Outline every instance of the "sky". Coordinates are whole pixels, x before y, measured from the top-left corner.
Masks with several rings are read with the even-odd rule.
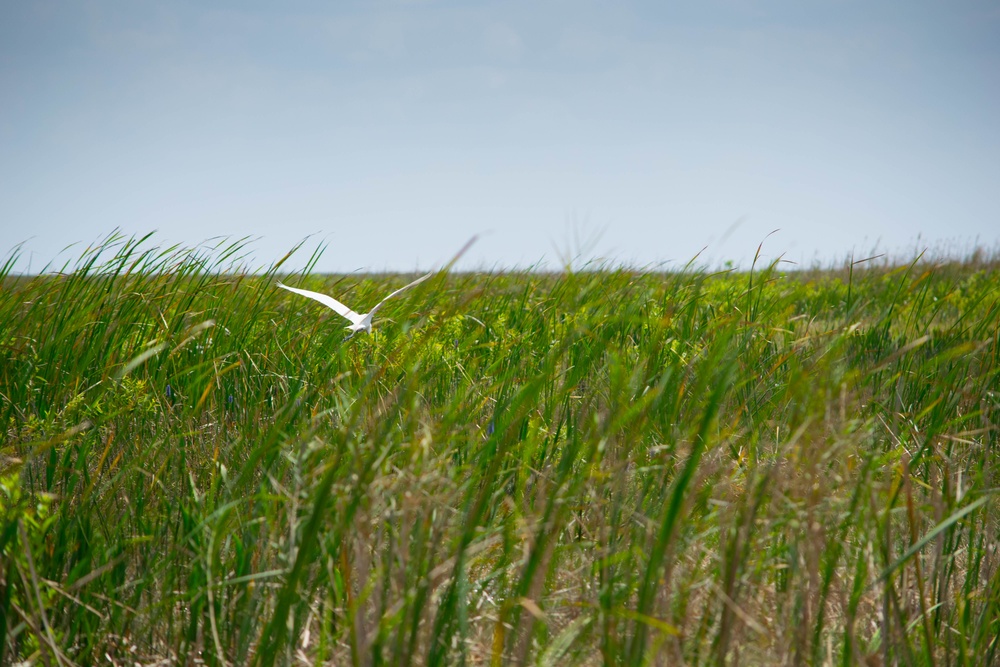
[[[676,268],[692,259],[745,265],[763,241],[764,255],[812,266],[883,250],[905,257],[923,248],[962,253],[976,245],[1000,249],[1000,3],[995,0],[716,0],[640,2],[579,0],[306,2],[105,0],[0,2],[0,256],[19,248],[21,270],[33,271],[73,256],[116,229],[129,236],[156,232],[151,243],[196,246],[216,237],[248,238],[252,264],[268,265],[306,238],[293,264],[304,265],[311,248],[326,244],[317,272],[410,271],[439,267],[474,235],[479,235],[459,268],[558,268],[596,258],[639,267]]]

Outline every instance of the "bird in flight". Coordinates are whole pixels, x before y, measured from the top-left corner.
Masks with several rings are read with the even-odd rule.
[[[278,281],[277,286],[289,291],[314,300],[327,306],[351,322],[347,328],[351,333],[346,337],[349,339],[358,332],[363,330],[370,333],[372,329],[372,318],[385,302],[406,290],[422,282],[434,274],[428,273],[389,294],[366,313],[360,314],[333,298],[321,293],[290,287]]]

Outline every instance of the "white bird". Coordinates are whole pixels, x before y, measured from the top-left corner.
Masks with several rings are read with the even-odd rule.
[[[392,292],[372,308],[369,312],[360,314],[333,298],[321,293],[290,287],[279,282],[276,285],[284,289],[317,301],[327,306],[351,322],[347,328],[352,332],[347,336],[348,339],[358,332],[363,330],[370,333],[372,329],[372,319],[374,315],[385,302],[404,291],[422,282],[434,274],[429,273]]]

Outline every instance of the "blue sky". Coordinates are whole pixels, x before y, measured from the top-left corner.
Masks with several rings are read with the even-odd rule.
[[[1000,4],[994,0],[923,1],[701,0],[697,2],[606,2],[543,0],[528,2],[50,2],[0,3],[0,252],[23,242],[23,255],[36,271],[74,241],[87,245],[117,228],[131,235],[156,230],[158,242],[196,244],[214,236],[252,236],[256,262],[272,262],[306,236],[328,243],[319,271],[410,270],[441,264],[476,232],[482,236],[463,262],[466,267],[558,266],[567,253],[653,266],[682,264],[703,249],[707,259],[745,261],[770,231],[764,250],[800,263],[833,261],[877,247],[904,254],[919,246],[959,250],[1000,243]]]

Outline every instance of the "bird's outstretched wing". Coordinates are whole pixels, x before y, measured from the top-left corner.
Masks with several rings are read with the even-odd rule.
[[[408,284],[392,292],[370,310],[368,314],[370,316],[374,314],[385,302],[404,291],[420,283],[434,275],[433,272],[424,275]]]
[[[352,324],[358,324],[364,317],[348,307],[330,296],[317,292],[290,287],[278,281],[277,286],[289,291],[314,300],[325,305],[352,322]]]

